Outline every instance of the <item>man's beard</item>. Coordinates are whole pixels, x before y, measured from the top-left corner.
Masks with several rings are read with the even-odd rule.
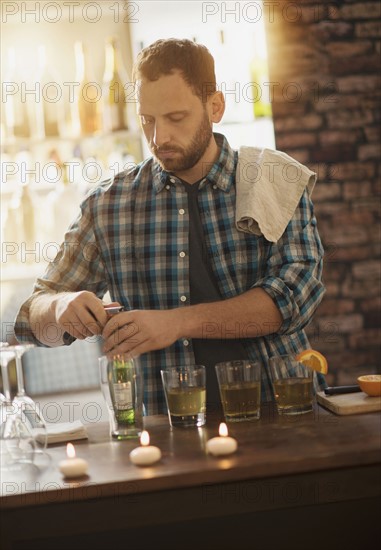
[[[155,157],[163,169],[170,172],[179,172],[188,170],[197,164],[204,154],[209,144],[213,134],[212,131],[212,127],[208,117],[206,109],[204,109],[204,114],[203,119],[193,137],[189,146],[185,149],[167,144],[162,147],[150,146],[152,152]],[[181,154],[175,158],[160,158],[160,153],[167,151],[174,151]]]

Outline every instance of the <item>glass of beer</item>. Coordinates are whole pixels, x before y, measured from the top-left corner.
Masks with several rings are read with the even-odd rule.
[[[269,365],[275,401],[277,406],[278,413],[282,415],[295,415],[307,413],[312,411],[313,389],[313,370],[296,360],[295,356],[290,355],[273,357],[269,359]]]
[[[206,421],[206,370],[204,365],[190,365],[188,366],[181,366],[171,367],[161,370],[161,374],[167,406],[170,425],[176,427],[199,427],[204,425]]]
[[[227,422],[237,422],[255,420],[260,419],[261,387],[261,364],[248,360],[234,360],[232,361],[219,363],[215,366],[219,387],[220,394],[225,418]]]

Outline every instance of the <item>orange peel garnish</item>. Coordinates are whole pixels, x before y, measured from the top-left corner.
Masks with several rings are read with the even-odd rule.
[[[299,353],[296,357],[297,360],[313,370],[314,370],[323,374],[328,374],[328,363],[326,358],[319,352],[310,348]]]

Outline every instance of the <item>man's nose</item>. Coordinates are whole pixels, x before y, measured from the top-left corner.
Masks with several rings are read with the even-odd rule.
[[[156,122],[155,125],[153,138],[154,144],[158,147],[160,147],[164,145],[170,141],[170,136],[168,127],[165,123],[161,122]]]

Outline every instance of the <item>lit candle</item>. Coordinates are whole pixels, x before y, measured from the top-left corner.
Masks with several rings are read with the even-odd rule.
[[[237,449],[237,441],[233,438],[228,436],[228,431],[226,423],[221,423],[219,427],[219,437],[215,437],[209,440],[206,444],[207,452],[215,456],[219,456],[226,455],[234,453]]]
[[[76,457],[75,447],[70,443],[68,443],[66,448],[67,458],[59,463],[59,468],[62,474],[66,477],[78,477],[87,474],[88,468],[88,464],[86,460]]]
[[[133,464],[140,466],[144,466],[153,464],[161,459],[161,450],[155,446],[149,445],[150,440],[148,431],[143,431],[141,435],[140,440],[141,446],[134,449],[130,452],[130,459]]]

